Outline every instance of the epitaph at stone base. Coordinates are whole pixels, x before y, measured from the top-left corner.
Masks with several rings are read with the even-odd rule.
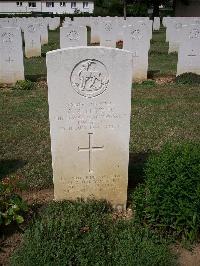
[[[55,200],[75,200],[79,198],[88,199],[106,200],[110,202],[114,208],[123,209],[126,207],[127,196],[129,149],[130,125],[131,99],[132,73],[132,54],[128,52],[117,49],[97,47],[79,47],[59,50],[47,53],[48,92],[52,158],[54,182],[54,190]]]

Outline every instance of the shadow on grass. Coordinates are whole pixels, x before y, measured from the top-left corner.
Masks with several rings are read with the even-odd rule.
[[[148,153],[130,153],[129,156],[129,163],[128,186],[128,195],[130,195],[130,194],[139,184],[144,182],[144,170],[145,164],[150,154]]]
[[[155,75],[160,73],[160,70],[148,70],[147,75],[148,80],[149,79],[153,79]]]
[[[28,80],[33,81],[31,82],[36,82],[40,80],[46,80],[46,75],[42,74],[34,74],[36,75],[33,74],[31,75],[25,75],[25,79]]]
[[[18,169],[23,167],[23,166],[27,163],[21,160],[0,160],[0,180],[4,178],[8,175],[14,172]]]

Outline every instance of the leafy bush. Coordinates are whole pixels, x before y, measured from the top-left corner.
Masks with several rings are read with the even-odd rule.
[[[176,83],[182,84],[186,84],[190,85],[195,84],[200,84],[200,75],[198,75],[194,73],[186,73],[182,74],[176,77]]]
[[[120,265],[137,266],[154,265],[165,266],[174,265],[174,260],[165,243],[153,235],[143,229],[135,228],[132,221],[118,220],[114,220],[111,213],[110,208],[105,202],[96,203],[98,202],[80,203],[61,202],[59,203],[51,203],[41,212],[38,218],[34,223],[26,232],[24,238],[23,245],[14,255],[11,260],[11,265],[61,265],[92,265]]]
[[[35,89],[35,83],[31,81],[27,80],[19,80],[21,81],[17,81],[16,83],[12,88],[15,90],[31,90]]]
[[[16,222],[20,224],[24,221],[23,214],[28,210],[27,205],[22,199],[19,195],[14,192],[14,189],[16,189],[16,184],[8,178],[4,179],[0,182],[0,226],[6,225],[5,226],[9,225],[14,222]]]
[[[159,155],[152,155],[148,160],[145,170],[145,184],[139,186],[133,195],[133,201],[135,209],[135,216],[136,220],[163,233],[171,234],[184,240],[194,241],[197,237],[200,227],[200,144],[191,144],[191,143],[173,147],[169,145],[165,146]]]

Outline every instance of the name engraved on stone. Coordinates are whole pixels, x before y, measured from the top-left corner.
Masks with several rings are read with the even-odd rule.
[[[79,40],[80,38],[79,33],[75,30],[71,30],[67,35],[67,36],[69,39],[70,40]]]
[[[78,146],[78,151],[85,151],[89,152],[89,165],[88,169],[89,173],[93,173],[92,166],[92,152],[96,150],[103,150],[104,148],[104,146],[93,146],[93,133],[88,133],[89,139],[89,143],[88,147],[84,147],[86,148],[82,147],[82,148]]]
[[[109,81],[109,77],[107,69],[105,65],[101,62],[97,60],[93,59],[88,59],[82,61],[76,65],[72,71],[70,79],[73,89],[80,95],[87,98],[92,98],[100,95],[106,91],[108,87]]]
[[[64,116],[62,115],[57,116],[53,119],[63,122],[60,128],[65,131],[78,131],[85,130],[89,131],[95,129],[117,129],[121,128],[121,122],[120,124],[121,119],[127,118],[127,113],[119,112],[117,107],[112,102],[108,101],[103,101],[101,102],[89,102],[85,103],[77,102],[78,103],[72,102],[67,104],[65,110]]]

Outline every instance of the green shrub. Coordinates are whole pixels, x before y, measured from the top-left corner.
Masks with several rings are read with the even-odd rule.
[[[186,73],[182,74],[176,77],[176,83],[181,84],[189,84],[187,85],[199,84],[200,86],[200,75],[198,75],[194,73]]]
[[[38,218],[30,228],[26,232],[24,238],[23,245],[14,255],[11,260],[11,265],[36,265],[40,266],[47,265],[85,265],[89,266],[100,265],[118,265],[139,266],[154,265],[165,266],[174,265],[174,259],[167,248],[165,243],[145,230],[134,227],[132,221],[113,220],[109,206],[102,202],[90,202],[86,204],[79,202],[75,203],[65,202],[59,203],[52,203],[43,210]]]
[[[145,184],[139,186],[133,195],[133,200],[135,211],[135,215],[136,221],[155,229],[165,234],[171,234],[176,237],[180,238],[184,240],[194,241],[197,237],[200,227],[200,144],[193,144],[183,144],[179,146],[165,146],[159,155],[153,155],[148,159],[145,170]]]
[[[27,205],[18,194],[14,192],[14,189],[16,189],[16,183],[12,181],[8,178],[4,179],[0,182],[0,227],[9,225],[12,223],[16,222],[20,224],[24,221],[23,214],[28,210]]]
[[[21,81],[17,81],[16,83],[12,88],[15,90],[31,90],[35,89],[35,83],[31,81],[27,80],[19,80]]]

